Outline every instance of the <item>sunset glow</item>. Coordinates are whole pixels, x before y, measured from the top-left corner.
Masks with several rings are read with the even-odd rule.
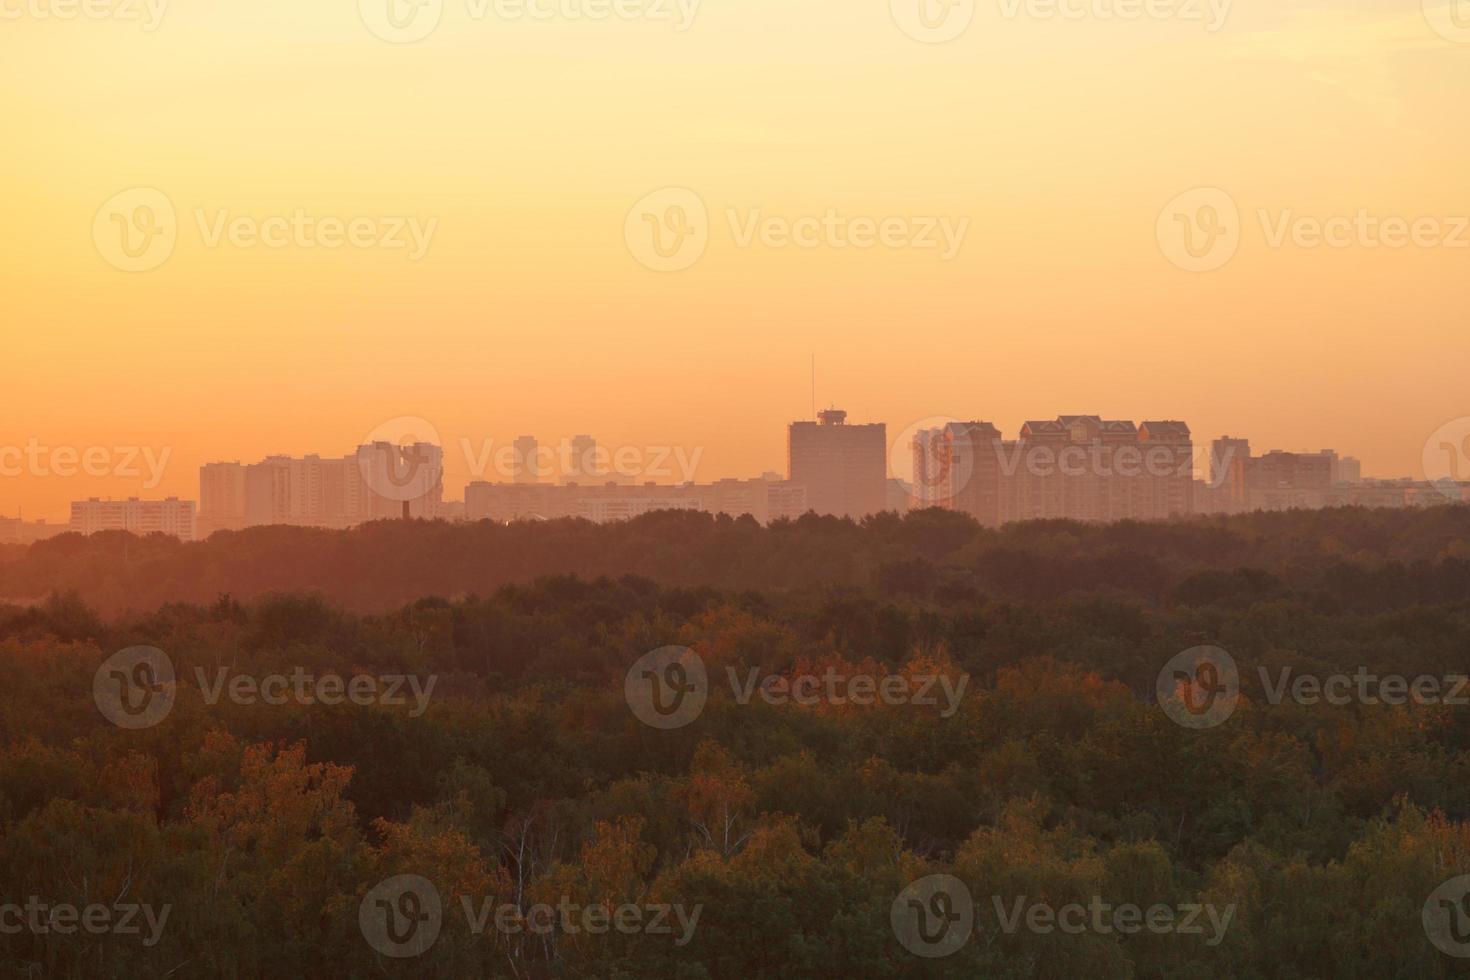
[[[1,444],[18,447],[149,447],[170,457],[157,487],[140,476],[23,474],[0,482],[0,513],[65,519],[67,501],[91,495],[196,495],[201,463],[285,453],[346,454],[385,419],[418,416],[443,434],[449,495],[474,475],[461,445],[592,432],[603,445],[700,448],[700,480],[782,470],[786,423],[811,416],[813,353],[817,399],[898,431],[931,416],[989,419],[1006,430],[1062,412],[1189,420],[1199,445],[1225,432],[1248,433],[1260,448],[1338,448],[1377,476],[1419,476],[1426,438],[1464,411],[1466,261],[1470,261],[1463,96],[1470,58],[1449,6],[1376,2],[1329,10],[1320,3],[1150,4],[1172,16],[1124,18],[1132,4],[981,4],[968,28],[944,43],[921,43],[888,2],[740,0],[632,3],[637,19],[591,17],[599,5],[444,3],[438,27],[414,44],[382,40],[355,4],[225,0],[207,4],[113,3],[117,17],[60,19],[66,3],[0,0],[0,118],[7,120],[0,175],[9,191],[0,257],[6,384]],[[1192,188],[1222,189],[1239,209],[1238,251],[1218,270],[1190,273],[1158,241],[1162,208]],[[707,209],[706,249],[688,269],[655,272],[624,237],[634,203],[668,187],[691,190]],[[93,237],[103,204],[138,187],[159,190],[177,213],[173,253],[150,271],[123,272]],[[1438,237],[1397,247],[1352,230],[1345,245],[1311,245],[1296,222],[1365,216],[1379,222],[1435,218]],[[831,216],[845,236],[781,245],[780,229]],[[954,251],[914,244],[926,220],[966,229]],[[906,222],[890,241],[857,248],[847,239],[891,218]],[[271,246],[229,231],[240,217],[286,235]]]

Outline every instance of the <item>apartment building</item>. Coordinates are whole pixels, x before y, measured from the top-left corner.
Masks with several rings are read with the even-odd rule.
[[[945,507],[967,513],[989,527],[1020,520],[1059,518],[1089,521],[1158,520],[1193,512],[1193,440],[1187,424],[1171,420],[1134,422],[1104,419],[1095,415],[1064,415],[1052,420],[1027,420],[1016,439],[1007,442],[993,422],[960,422],[918,432],[913,441],[916,505]]]
[[[103,500],[95,497],[84,501],[76,501],[71,504],[70,530],[87,536],[102,531],[126,531],[141,536],[156,533],[166,534],[187,542],[196,539],[196,502],[172,497],[161,500],[142,500],[136,497],[123,500]]]

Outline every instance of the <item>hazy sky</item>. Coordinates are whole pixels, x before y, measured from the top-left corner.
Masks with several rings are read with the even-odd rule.
[[[1468,414],[1470,3],[1260,0],[958,0],[704,0],[393,1],[211,0],[0,0],[0,109],[6,233],[0,237],[0,319],[5,355],[0,447],[145,447],[170,454],[163,475],[60,476],[27,463],[0,479],[0,513],[65,518],[69,499],[97,494],[196,497],[198,463],[283,452],[343,455],[388,418],[422,417],[444,438],[452,497],[470,474],[461,446],[591,433],[608,446],[702,448],[700,480],[784,468],[785,423],[810,414],[810,355],[818,355],[817,399],[899,432],[930,416],[990,419],[1011,435],[1024,419],[1071,413],[1188,420],[1200,442],[1229,431],[1263,448],[1334,448],[1361,456],[1372,475],[1415,475],[1431,432]]]

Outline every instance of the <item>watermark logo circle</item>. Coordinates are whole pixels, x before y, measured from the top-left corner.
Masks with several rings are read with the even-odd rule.
[[[1448,498],[1457,501],[1463,498],[1461,483],[1470,481],[1470,417],[1461,417],[1441,426],[1425,443],[1422,459],[1425,479],[1434,485],[1438,491]]]
[[[1189,190],[1175,197],[1160,211],[1156,226],[1156,236],[1161,253],[1175,266],[1188,272],[1209,272],[1219,269],[1233,259],[1241,243],[1242,229],[1238,206],[1232,196],[1224,190],[1213,187],[1201,187]]]
[[[1429,897],[1422,908],[1422,921],[1426,934],[1435,947],[1450,956],[1458,958],[1470,958],[1470,875],[1462,875],[1442,883]]]
[[[428,420],[413,416],[402,416],[384,422],[376,427],[363,438],[358,454],[359,470],[368,488],[379,497],[399,503],[424,499],[442,481],[442,445],[438,431]]]
[[[389,43],[406,44],[421,41],[437,29],[442,19],[445,0],[358,0],[360,17],[365,25],[376,37]]]
[[[975,918],[974,902],[970,889],[959,879],[949,874],[936,874],[919,879],[910,884],[893,902],[890,911],[890,921],[895,935],[902,946],[912,954],[925,958],[939,958],[951,955],[964,946],[973,933]]]
[[[372,948],[383,955],[394,958],[409,958],[421,955],[435,944],[443,924],[443,908],[441,896],[431,881],[419,875],[405,874],[385,879],[366,893],[359,906],[359,926],[364,937]]]
[[[1422,0],[1422,8],[1425,19],[1433,30],[1443,38],[1454,43],[1470,43],[1470,0]]]
[[[164,264],[172,255],[177,244],[178,230],[177,214],[172,201],[160,190],[150,187],[134,187],[120,192],[105,202],[95,214],[92,231],[94,244],[105,261],[119,270],[127,272],[148,272]]]
[[[973,22],[977,6],[975,0],[890,0],[891,13],[895,22],[901,30],[911,38],[923,43],[938,44],[955,40],[967,31]]]
[[[121,728],[133,730],[145,729],[161,723],[172,710],[177,692],[174,667],[170,659],[163,651],[151,646],[136,646],[124,649],[107,658],[94,674],[93,687],[94,700],[100,712],[111,722]]]
[[[646,725],[661,730],[672,730],[688,726],[702,714],[708,698],[708,674],[702,658],[694,650],[681,646],[666,646],[647,653],[638,659],[627,672],[624,690],[626,701],[635,716]]]
[[[710,225],[707,207],[699,195],[687,188],[671,187],[654,191],[638,201],[630,210],[625,220],[624,235],[627,247],[636,260],[649,269],[660,272],[676,272],[686,270],[698,262],[706,251],[710,236]]]
[[[911,471],[912,495],[915,507],[947,506],[964,491],[974,477],[980,454],[992,452],[994,446],[988,441],[979,441],[964,421],[948,416],[933,416],[913,422],[902,429],[889,447],[889,472],[897,474]]]
[[[1225,650],[1212,646],[1197,646],[1176,655],[1167,662],[1157,677],[1156,692],[1158,702],[1170,719],[1183,727],[1193,729],[1209,729],[1224,723],[1237,709],[1240,693],[1240,681],[1238,667],[1233,657]]]

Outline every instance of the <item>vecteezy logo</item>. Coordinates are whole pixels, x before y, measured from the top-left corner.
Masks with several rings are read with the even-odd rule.
[[[389,501],[408,502],[425,499],[442,480],[442,446],[437,428],[423,418],[406,416],[389,420],[374,428],[364,439],[358,453],[359,470],[369,489],[379,497]]]
[[[963,34],[971,26],[976,10],[975,0],[889,0],[894,22],[910,37],[921,42],[935,44],[951,41]]]
[[[1457,43],[1470,43],[1470,0],[1422,0],[1423,13],[1430,26],[1441,36],[1450,41]]]
[[[1167,715],[1180,726],[1193,729],[1211,728],[1221,724],[1233,714],[1239,702],[1240,688],[1238,668],[1232,656],[1220,647],[1200,646],[1185,651],[1172,658],[1159,673],[1156,684],[1157,700]]]
[[[372,948],[386,957],[407,958],[418,956],[427,951],[437,941],[443,922],[443,909],[440,894],[432,882],[418,875],[398,875],[384,880],[366,893],[359,907],[359,923],[362,934]]]
[[[704,661],[695,651],[683,646],[667,646],[655,650],[639,658],[628,671],[625,680],[625,698],[634,715],[645,724],[660,730],[670,730],[684,727],[696,720],[704,709],[708,695],[708,677]]]
[[[911,465],[912,495],[917,507],[946,506],[968,486],[974,476],[977,453],[994,451],[994,445],[977,438],[971,427],[954,417],[938,416],[919,420],[905,427],[890,446],[890,472],[901,473]]]
[[[358,0],[360,16],[367,28],[376,36],[391,43],[412,43],[422,40],[438,28],[443,12],[443,0]]]
[[[708,212],[704,202],[694,191],[684,188],[666,188],[651,193],[636,203],[627,215],[624,232],[627,246],[636,260],[652,270],[662,272],[675,272],[687,269],[699,261],[707,247],[710,235]]]
[[[1433,434],[1425,444],[1422,458],[1425,478],[1433,484],[1447,497],[1457,501],[1462,499],[1461,483],[1470,481],[1470,417],[1463,417],[1445,424]]]
[[[1429,939],[1441,951],[1455,958],[1470,958],[1470,875],[1462,875],[1440,885],[1429,897],[1422,908],[1422,922]]]
[[[151,727],[161,722],[171,711],[176,697],[175,673],[171,660],[159,649],[147,646],[135,646],[120,651],[105,660],[94,675],[93,688],[94,701],[104,717],[121,728],[137,730]]]
[[[173,253],[178,238],[178,224],[173,204],[164,193],[154,188],[139,187],[121,191],[103,204],[94,217],[93,240],[101,256],[114,267],[127,272],[146,272],[161,266]]]
[[[1242,230],[1238,208],[1233,198],[1223,190],[1205,187],[1193,189],[1178,196],[1168,203],[1160,213],[1156,228],[1158,244],[1165,257],[1176,266],[1189,272],[1208,272],[1221,268],[1233,258],[1240,244]]]
[[[929,875],[912,883],[894,900],[890,910],[890,920],[893,930],[901,945],[910,952],[920,957],[933,958],[948,956],[959,950],[969,939],[973,931],[975,915],[973,898],[967,886],[959,879],[950,874]]]

